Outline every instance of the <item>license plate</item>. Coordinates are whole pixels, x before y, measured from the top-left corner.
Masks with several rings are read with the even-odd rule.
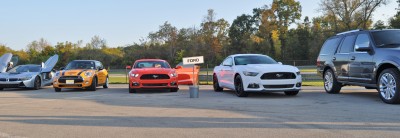
[[[66,80],[66,84],[74,84],[74,80]]]

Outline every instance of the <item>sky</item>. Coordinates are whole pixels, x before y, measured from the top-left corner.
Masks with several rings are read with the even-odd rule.
[[[124,46],[135,43],[139,43],[141,38],[145,38],[149,33],[157,31],[159,26],[167,21],[178,28],[198,27],[207,13],[207,9],[213,9],[216,13],[217,18],[223,18],[230,23],[238,16],[242,14],[252,14],[252,9],[261,7],[272,4],[272,0],[167,0],[63,0],[2,0],[0,3],[0,44],[4,44],[9,47],[15,50],[20,50],[25,48],[30,42],[43,38],[47,40],[50,44],[54,45],[58,42],[66,42],[64,41],[76,42],[83,39],[83,43],[89,43],[93,36],[97,35],[106,40],[108,45],[112,47]],[[396,13],[395,9],[397,5],[395,0],[392,0],[388,5],[380,7],[374,14],[373,21],[381,20],[386,21]],[[319,4],[319,0],[299,0],[302,6],[302,15],[312,17],[320,16],[322,14],[317,11]]]

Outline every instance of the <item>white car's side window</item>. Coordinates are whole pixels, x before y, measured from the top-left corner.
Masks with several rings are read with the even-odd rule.
[[[232,59],[233,58],[229,57],[224,60],[222,65],[225,66],[232,66],[233,65],[232,60]]]

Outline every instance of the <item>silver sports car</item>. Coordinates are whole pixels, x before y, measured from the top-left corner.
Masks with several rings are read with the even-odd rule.
[[[7,68],[8,67],[4,65],[9,65],[10,59],[11,59],[9,54],[1,56],[0,59],[0,90],[3,90],[5,88],[31,88],[36,90],[39,89],[44,86],[48,86],[52,84],[54,73],[52,70],[53,68],[56,64],[58,60],[58,55],[55,55],[49,58],[46,62],[41,65],[35,65],[31,64],[27,65],[20,65],[13,68],[6,72]]]

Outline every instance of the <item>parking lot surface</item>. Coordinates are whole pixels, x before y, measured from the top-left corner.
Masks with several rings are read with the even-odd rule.
[[[214,92],[211,86],[200,86],[200,99],[189,99],[188,86],[182,86],[178,92],[158,91],[145,91],[133,94],[128,93],[127,85],[110,85],[109,89],[99,88],[96,92],[77,90],[65,90],[57,93],[50,87],[35,91],[22,89],[6,89],[0,92],[0,137],[95,137],[240,137],[366,137],[400,137],[400,105],[394,105],[384,104],[379,98],[376,90],[367,90],[361,87],[344,87],[341,94],[334,95],[325,93],[322,87],[306,87],[296,96],[287,96],[282,93],[257,93],[245,98],[236,97],[233,91]]]

